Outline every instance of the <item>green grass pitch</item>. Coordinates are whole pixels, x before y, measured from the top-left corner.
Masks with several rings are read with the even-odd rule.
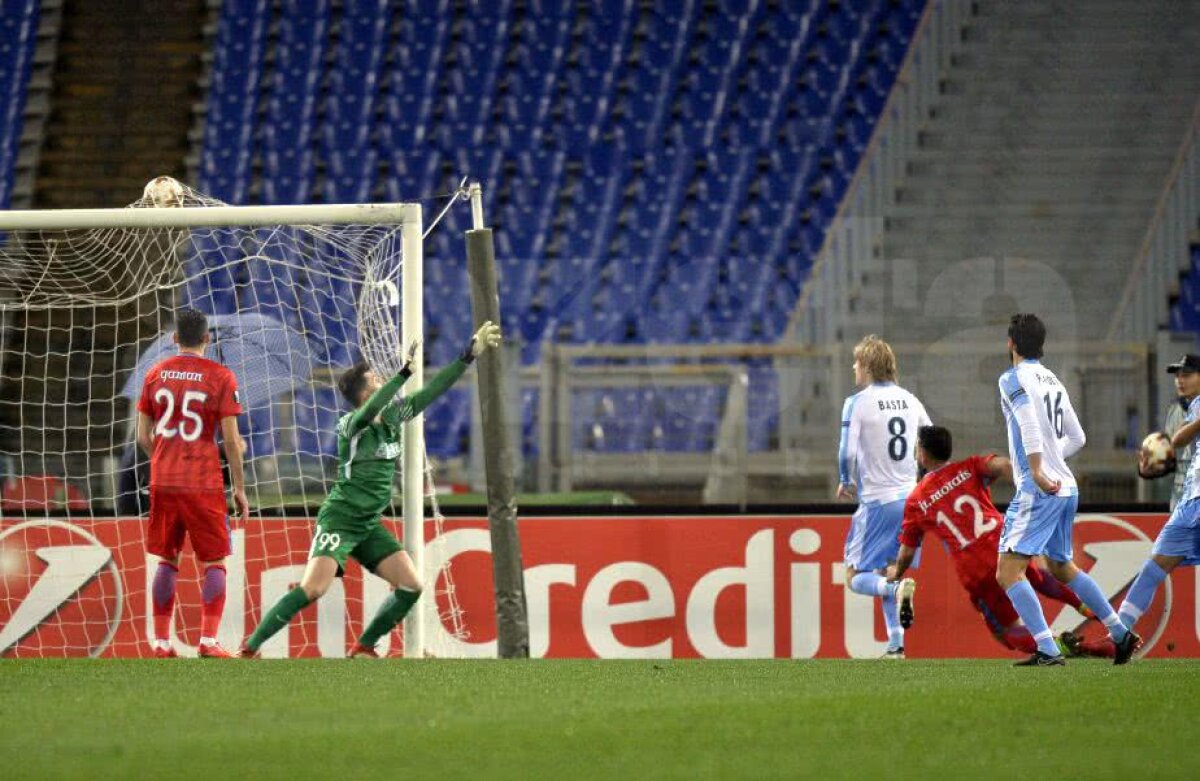
[[[1122,668],[1086,659],[1057,669],[1015,669],[1003,661],[764,661],[742,662],[690,661],[278,661],[206,660],[131,661],[0,661],[0,753],[6,778],[267,778],[290,779],[475,778],[798,778],[1196,778],[1200,761],[1200,661],[1141,662]]]

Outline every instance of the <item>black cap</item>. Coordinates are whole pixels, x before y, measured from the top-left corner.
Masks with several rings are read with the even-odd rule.
[[[1167,372],[1171,374],[1175,374],[1181,371],[1200,372],[1200,355],[1192,354],[1184,354],[1178,361],[1167,366]]]

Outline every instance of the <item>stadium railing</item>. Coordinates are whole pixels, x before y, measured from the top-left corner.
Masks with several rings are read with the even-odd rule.
[[[1191,266],[1190,243],[1194,241],[1200,228],[1200,103],[1198,101],[1191,121],[1164,187],[1127,281],[1121,300],[1115,313],[1107,336],[1111,340],[1153,340],[1157,331],[1167,325],[1170,296],[1178,291],[1179,273]]]
[[[547,345],[541,372],[525,370],[521,386],[539,394],[533,423],[537,440],[536,485],[541,492],[604,487],[667,489],[689,486],[706,502],[821,501],[833,496],[839,416],[843,399],[853,392],[851,345],[839,344],[826,347],[749,344],[698,345]],[[1089,439],[1087,449],[1072,463],[1078,474],[1103,493],[1093,500],[1126,501],[1146,499],[1146,485],[1134,477],[1132,449],[1156,424],[1158,410],[1150,368],[1157,356],[1146,344],[1097,342],[1062,342],[1049,345],[1047,362],[1066,384]],[[596,389],[643,388],[647,393],[682,384],[728,389],[719,412],[720,425],[709,452],[679,452],[645,448],[606,452],[573,435],[578,421],[573,400]],[[894,345],[901,371],[901,383],[924,400],[935,420],[954,431],[956,453],[1006,452],[1007,441],[997,399],[996,381],[1005,367],[1002,343],[963,342],[928,346]],[[747,448],[747,420],[768,411],[751,408],[766,398],[755,385],[770,378],[779,385],[771,415],[778,421],[766,448]],[[945,372],[970,375],[970,383],[944,383]],[[688,415],[687,409],[669,409],[670,415]]]
[[[547,343],[540,367],[513,367],[509,390],[511,442],[533,442],[521,481],[524,490],[544,493],[602,489],[625,490],[641,498],[729,505],[830,501],[835,487],[839,417],[844,398],[854,392],[851,344],[837,344],[820,348],[786,344],[582,345]],[[1157,427],[1162,406],[1154,394],[1154,367],[1168,359],[1142,343],[1064,342],[1048,343],[1046,362],[1066,384],[1089,440],[1086,448],[1071,464],[1084,483],[1089,502],[1122,502],[1148,500],[1151,486],[1135,477],[1133,449],[1144,435]],[[1007,439],[997,400],[997,378],[1005,367],[1002,343],[961,342],[917,346],[894,343],[902,384],[923,400],[935,422],[952,428],[956,454],[1007,451]],[[293,506],[305,496],[319,495],[337,461],[313,437],[302,394],[280,397],[274,411],[274,446],[248,464],[256,485],[256,502],[263,507]],[[469,447],[463,457],[441,459],[436,463],[438,484],[479,484]],[[112,504],[115,491],[115,473],[93,483],[88,491],[97,510]],[[335,373],[326,371],[312,377],[314,393],[334,393]],[[616,400],[616,409],[598,417],[586,411]],[[622,396],[635,398],[633,414],[619,403]],[[969,381],[946,383],[948,371]],[[1007,488],[999,487],[997,498],[1007,500]],[[672,442],[671,426],[684,435]],[[691,408],[698,398],[710,406]],[[698,440],[695,431],[711,432]]]

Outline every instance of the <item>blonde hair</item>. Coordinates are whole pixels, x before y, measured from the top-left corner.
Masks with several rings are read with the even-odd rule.
[[[891,347],[885,341],[875,334],[868,334],[854,347],[854,356],[856,360],[871,376],[874,381],[879,382],[896,381],[898,372],[896,357]]]

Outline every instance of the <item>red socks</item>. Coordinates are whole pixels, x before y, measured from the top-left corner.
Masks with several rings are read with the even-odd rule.
[[[213,565],[206,568],[201,588],[202,602],[201,627],[201,638],[216,638],[226,599],[226,571],[224,565]]]
[[[170,637],[170,628],[175,604],[178,569],[174,564],[166,561],[160,561],[154,577],[151,589],[153,621],[155,641],[168,641]]]

